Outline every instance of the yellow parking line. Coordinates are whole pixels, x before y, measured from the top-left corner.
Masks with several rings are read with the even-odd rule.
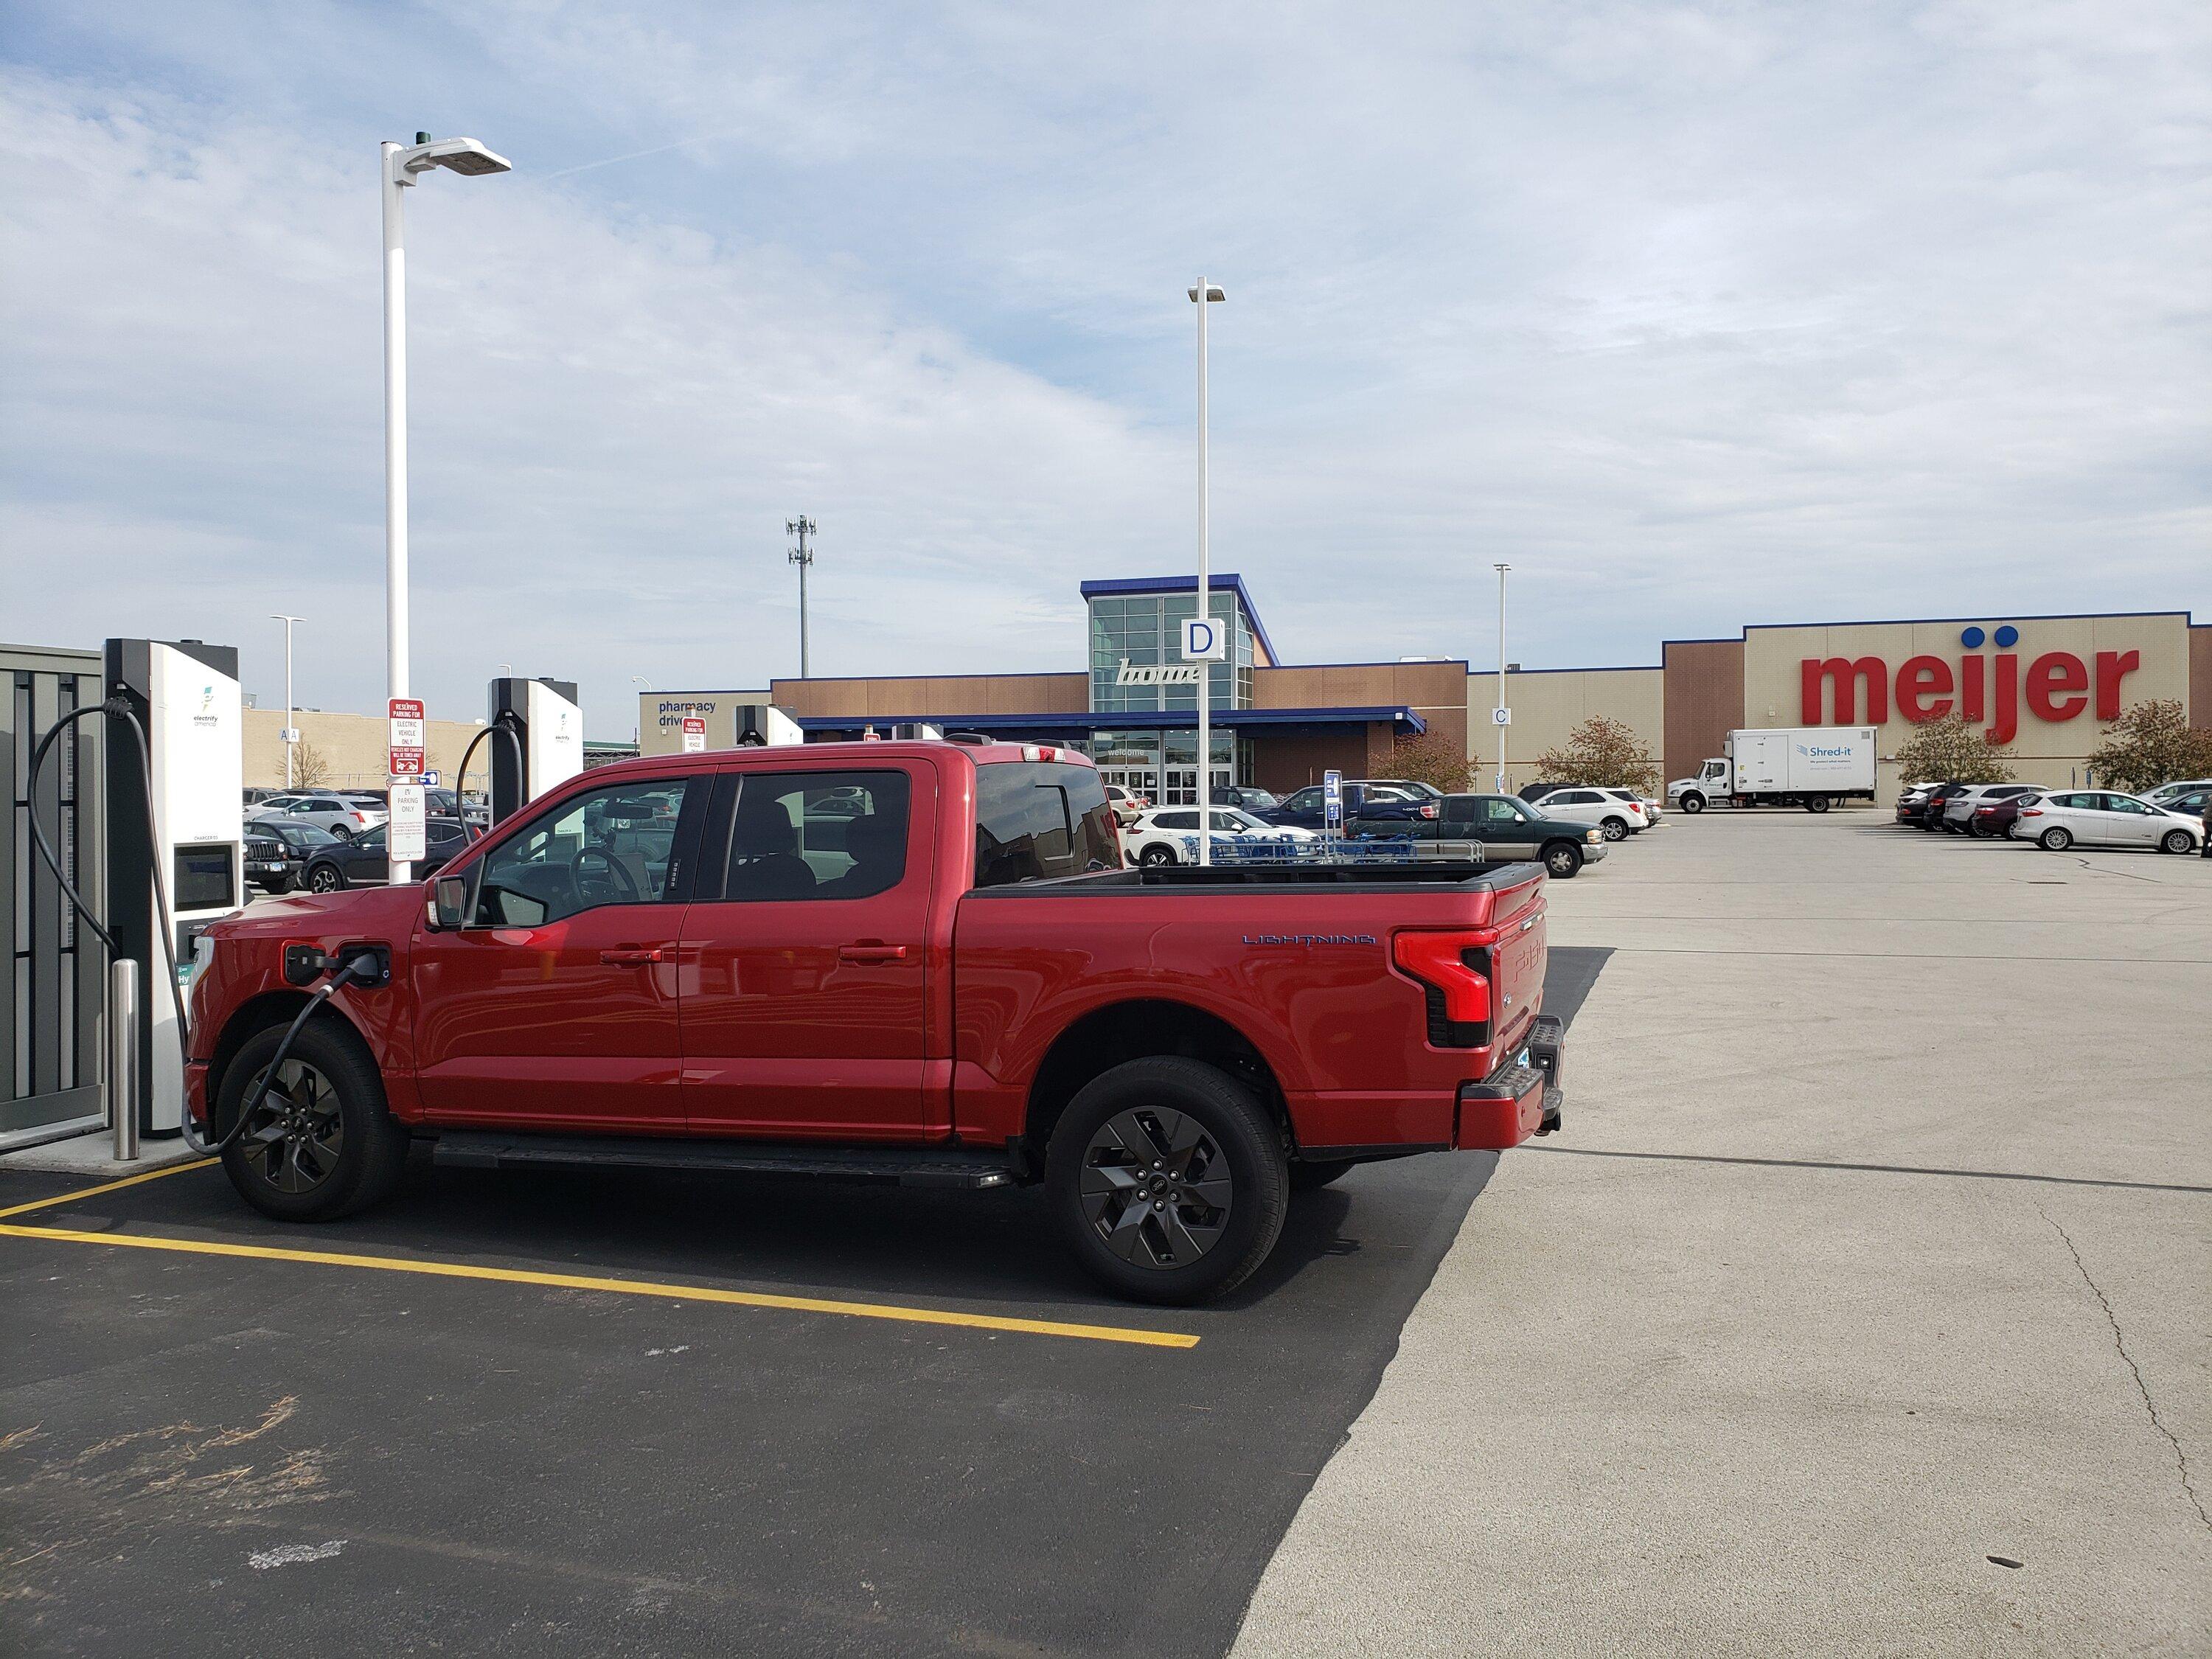
[[[1187,1334],[942,1310],[901,1305],[777,1295],[645,1280],[538,1272],[343,1253],[302,1250],[236,1243],[0,1224],[0,1236],[248,1259],[307,1263],[639,1296],[1178,1349],[1194,1348],[1200,1338]]]
[[[88,1188],[0,1210],[0,1218],[70,1204],[76,1200],[127,1188],[193,1170],[209,1167],[219,1160],[210,1158],[186,1161]]]

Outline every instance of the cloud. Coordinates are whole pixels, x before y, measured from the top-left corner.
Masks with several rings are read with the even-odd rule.
[[[756,684],[796,658],[782,520],[816,514],[816,665],[826,672],[1075,665],[1079,577],[1188,568],[1191,556],[1191,320],[1180,291],[1202,268],[1231,291],[1214,317],[1214,552],[1252,580],[1279,645],[1307,659],[1487,650],[1495,558],[1515,562],[1514,655],[1532,665],[1651,659],[1659,638],[1802,617],[2212,605],[2205,488],[2207,99],[2191,66],[2212,39],[2201,8],[1948,3],[1900,10],[1612,4],[1271,12],[952,10],[490,6],[433,21],[303,9],[274,34],[224,9],[131,26],[18,68],[7,97],[9,348],[6,570],[65,559],[100,576],[39,591],[27,631],[70,640],[139,628],[234,639],[261,610],[319,608],[333,704],[379,694],[381,507],[372,146],[381,107],[438,109],[523,163],[509,179],[434,179],[412,201],[417,657],[434,698],[471,707],[498,660],[584,679],[595,726],[627,726],[627,682]]]

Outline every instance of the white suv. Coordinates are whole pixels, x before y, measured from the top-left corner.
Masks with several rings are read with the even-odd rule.
[[[1544,813],[1598,824],[1606,840],[1617,842],[1646,828],[1650,821],[1641,801],[1628,791],[1607,788],[1571,787],[1546,793],[1534,804]]]

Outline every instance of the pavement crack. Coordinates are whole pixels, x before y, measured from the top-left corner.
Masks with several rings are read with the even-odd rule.
[[[2098,1301],[2110,1326],[2118,1353],[2130,1372],[2151,1425],[2173,1450],[2183,1493],[2207,1530],[2212,1533],[2212,1514],[2209,1514],[2193,1484],[2189,1457],[2179,1440],[2161,1418],[2137,1363],[2128,1351],[2121,1327],[2107,1297],[2092,1277],[2079,1251],[2065,1228],[2039,1205],[2039,1212],[2051,1225],[2067,1248],[2082,1279]]]

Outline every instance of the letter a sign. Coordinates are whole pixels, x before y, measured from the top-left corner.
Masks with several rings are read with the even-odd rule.
[[[1187,661],[1221,661],[1226,659],[1226,629],[1223,619],[1191,617],[1182,621],[1182,658]]]

